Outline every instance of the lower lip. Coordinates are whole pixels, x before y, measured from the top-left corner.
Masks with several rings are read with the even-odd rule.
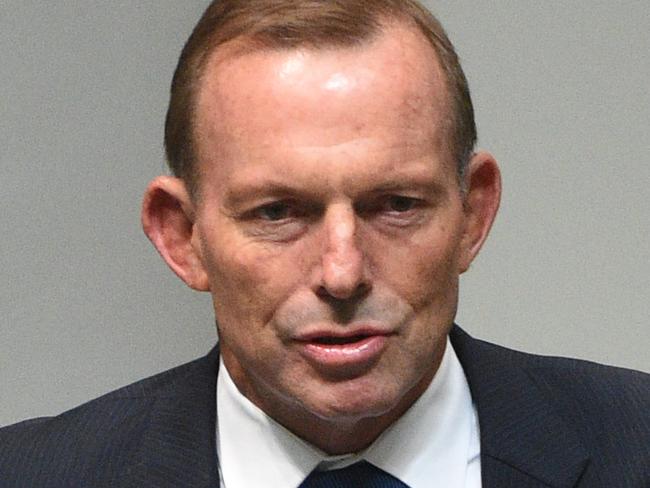
[[[315,342],[307,342],[301,343],[300,352],[311,363],[317,367],[328,369],[333,371],[337,370],[340,371],[344,369],[351,373],[353,369],[370,366],[380,357],[387,344],[388,337],[383,335],[367,337],[359,341],[347,344],[323,344]]]

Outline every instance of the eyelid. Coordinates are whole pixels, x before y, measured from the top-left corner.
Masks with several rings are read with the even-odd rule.
[[[242,213],[244,219],[261,220],[272,223],[275,222],[280,223],[292,218],[301,218],[308,217],[311,215],[317,215],[320,207],[318,205],[307,203],[291,198],[272,200],[258,204]],[[275,220],[267,219],[263,218],[260,213],[276,205],[285,205],[287,208],[287,216],[283,218]]]
[[[363,201],[356,205],[357,211],[360,213],[373,213],[383,211],[385,211],[390,204],[396,199],[401,199],[406,200],[412,203],[412,209],[420,207],[425,204],[425,199],[413,195],[396,193],[391,193],[378,196],[375,196],[367,201]]]
[[[415,207],[423,203],[423,199],[412,196],[406,195],[389,195],[384,201],[385,205],[387,202],[388,204],[393,203],[396,201],[392,199],[398,199],[412,203],[414,207]]]
[[[257,219],[272,222],[275,220],[267,218],[262,214],[266,211],[269,211],[275,207],[278,207],[278,209],[285,210],[289,214],[292,212],[291,207],[291,202],[287,200],[275,200],[256,205],[242,213],[244,217],[250,219]],[[276,219],[279,221],[284,219]]]
[[[275,202],[258,207],[253,210],[253,214],[255,218],[265,221],[270,222],[277,222],[281,221],[286,220],[291,211],[287,205],[280,202]],[[272,214],[274,212],[281,214],[275,218]]]

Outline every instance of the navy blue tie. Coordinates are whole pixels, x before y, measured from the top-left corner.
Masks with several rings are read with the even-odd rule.
[[[313,471],[298,488],[408,488],[408,486],[388,473],[365,461],[360,461],[345,468],[326,471]]]

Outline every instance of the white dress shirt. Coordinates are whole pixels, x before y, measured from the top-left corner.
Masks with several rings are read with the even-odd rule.
[[[391,474],[413,488],[443,487],[448,488],[480,488],[480,448],[478,420],[464,372],[449,340],[441,364],[430,385],[410,409],[366,449],[358,453],[340,456],[330,456],[290,432],[267,415],[239,392],[222,361],[219,371],[217,385],[217,448],[222,488],[247,488],[263,486],[267,488],[297,488],[315,467],[322,469],[340,468],[363,459]]]

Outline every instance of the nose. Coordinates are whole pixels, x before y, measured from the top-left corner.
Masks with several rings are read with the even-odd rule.
[[[331,208],[326,212],[324,225],[325,241],[325,249],[322,259],[322,273],[319,294],[341,300],[357,297],[367,292],[369,285],[364,255],[359,246],[356,217],[354,209],[342,205]]]

